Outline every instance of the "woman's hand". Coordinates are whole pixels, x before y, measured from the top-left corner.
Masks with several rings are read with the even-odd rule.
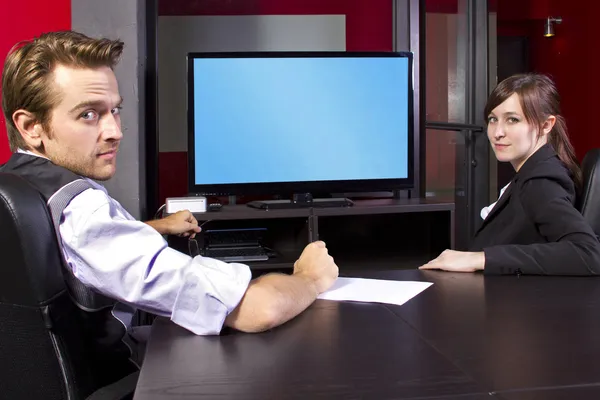
[[[484,269],[485,263],[485,257],[484,252],[466,252],[450,250],[445,250],[436,258],[418,268],[423,270],[430,269],[437,269],[454,272],[473,272]]]

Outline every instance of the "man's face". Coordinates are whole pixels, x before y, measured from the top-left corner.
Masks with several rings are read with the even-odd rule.
[[[53,108],[50,115],[50,132],[43,132],[42,137],[43,149],[42,153],[54,163],[64,167],[80,175],[101,181],[109,179],[116,173],[116,156],[122,135],[121,129],[120,110],[122,99],[119,93],[116,77],[110,68],[102,67],[95,69],[77,69],[59,65],[55,68],[54,75],[55,90],[60,94],[60,103]]]

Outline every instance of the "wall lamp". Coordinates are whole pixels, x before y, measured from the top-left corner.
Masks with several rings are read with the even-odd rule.
[[[545,22],[544,35],[546,37],[552,37],[555,35],[554,28],[554,23],[559,24],[563,21],[561,17],[555,17],[557,18],[552,17],[548,17]]]

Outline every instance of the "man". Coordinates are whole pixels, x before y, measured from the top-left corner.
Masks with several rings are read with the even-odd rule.
[[[0,171],[17,174],[29,181],[50,201],[83,177],[89,188],[74,197],[64,209],[59,227],[59,235],[67,267],[78,282],[104,296],[119,301],[110,313],[128,328],[134,307],[165,317],[197,334],[218,334],[224,325],[246,332],[260,332],[284,323],[300,313],[334,283],[339,270],[322,242],[308,244],[295,264],[293,275],[269,274],[252,281],[249,266],[200,257],[192,258],[168,247],[162,234],[193,235],[201,230],[190,212],[181,212],[160,220],[143,223],[135,220],[96,182],[110,179],[115,173],[117,152],[122,138],[120,112],[122,101],[113,69],[123,50],[123,42],[104,39],[93,39],[74,32],[53,32],[17,46],[7,56],[2,78],[3,110],[6,120],[9,142],[14,155]]]

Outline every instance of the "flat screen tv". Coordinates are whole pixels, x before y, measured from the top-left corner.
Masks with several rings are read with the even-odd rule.
[[[188,53],[188,172],[190,193],[210,195],[263,195],[301,193],[341,193],[411,189],[415,181],[413,161],[413,71],[412,52],[372,53],[326,52],[253,52],[249,53]]]

